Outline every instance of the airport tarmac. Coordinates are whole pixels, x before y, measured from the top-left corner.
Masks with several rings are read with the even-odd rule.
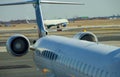
[[[0,52],[0,77],[44,77],[44,74],[39,71],[37,71],[33,61],[32,56],[33,52],[30,52],[26,55],[22,57],[19,57],[17,58],[10,55],[6,52]]]
[[[6,50],[5,45],[2,45],[0,46],[0,77],[45,77],[45,74],[37,70],[33,60],[32,58],[33,58],[33,51],[30,51],[28,54],[22,57],[14,57],[8,54]],[[120,30],[117,30],[115,31],[114,30],[112,31],[110,30],[110,31],[106,31],[106,30],[104,30],[104,34],[101,33],[99,33],[99,31],[96,30],[96,31],[95,30],[94,31],[93,30],[90,30],[96,33],[100,40],[99,43],[102,43],[102,44],[114,45],[114,46],[117,46],[120,47],[120,35],[119,35]],[[74,33],[73,34],[69,34],[71,38],[72,37],[74,33],[76,33],[76,32],[74,32],[74,31],[77,31],[78,28],[76,30],[71,30],[71,31],[69,31],[69,32],[73,31]],[[28,32],[28,35],[30,32],[33,32],[33,33],[37,31],[32,30],[32,31],[25,31],[25,32],[21,31],[22,32],[25,33],[26,32],[27,33]],[[7,32],[6,31],[2,33],[3,34],[3,33],[9,33],[9,32]],[[60,34],[61,35],[67,36],[67,34],[65,35],[64,34]],[[11,32],[11,33],[14,33],[14,31]],[[67,33],[68,31],[65,31]],[[56,36],[57,34],[55,34]],[[3,40],[1,39],[1,41]],[[16,32],[16,33],[18,33]],[[59,32],[58,33],[59,34]],[[99,34],[101,34],[99,35]],[[107,34],[109,34],[107,35]],[[6,38],[7,38],[8,36]],[[103,32],[103,31],[102,31]],[[52,33],[51,33],[52,34]],[[54,33],[53,33],[54,34]],[[105,33],[106,33],[106,34]]]

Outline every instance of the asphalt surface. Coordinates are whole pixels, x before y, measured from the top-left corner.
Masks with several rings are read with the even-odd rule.
[[[0,43],[1,44],[0,47],[0,77],[45,77],[45,74],[37,70],[33,60],[32,57],[33,59],[33,52],[31,51],[26,55],[22,57],[14,57],[7,53],[5,46],[5,42],[1,41],[3,40],[5,39],[1,39],[0,40],[1,42]],[[109,32],[105,34],[99,33],[97,33],[98,31],[93,30],[95,31],[93,32],[97,32],[96,33],[98,37],[99,41],[100,40],[99,42],[105,44],[112,45],[120,47],[120,34],[119,36],[120,31],[120,30],[119,30],[115,32]],[[29,33],[33,32],[33,33],[37,31],[33,30],[25,31],[27,30],[20,32],[20,33],[24,32],[22,33]],[[3,30],[1,34],[4,34],[9,33],[7,31],[3,32]],[[104,33],[108,31],[104,30]],[[11,31],[11,33],[14,33],[14,31]],[[3,37],[6,39],[8,37]],[[109,34],[109,35],[106,34],[110,33]]]
[[[28,54],[22,57],[14,57],[10,55],[6,52],[0,52],[0,77],[44,77],[44,74],[41,72],[36,70],[35,64],[34,63],[32,57],[33,52],[29,52]]]

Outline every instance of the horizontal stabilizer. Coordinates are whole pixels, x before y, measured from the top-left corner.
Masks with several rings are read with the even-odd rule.
[[[34,1],[28,1],[24,2],[20,2],[8,3],[0,4],[0,6],[6,6],[13,5],[17,5],[30,4],[34,4],[36,2]]]
[[[42,1],[39,3],[48,4],[64,4],[77,5],[83,5],[85,4],[81,4],[77,2],[67,2],[55,1]]]
[[[81,4],[76,2],[67,2],[55,1],[41,1],[38,3],[47,4],[63,4],[76,5],[83,5],[85,4]],[[14,5],[18,5],[31,4],[36,4],[37,2],[37,0],[32,0],[34,1],[30,1],[20,2],[8,3],[6,3],[0,4],[0,6],[7,6]]]

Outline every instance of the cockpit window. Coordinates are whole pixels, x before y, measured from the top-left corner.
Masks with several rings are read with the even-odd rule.
[[[45,49],[42,53],[42,56],[51,60],[56,60],[58,56],[58,55],[53,52],[46,50]]]

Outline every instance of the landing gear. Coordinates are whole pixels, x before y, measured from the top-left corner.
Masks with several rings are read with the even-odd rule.
[[[58,24],[57,29],[61,27],[59,26]]]
[[[57,31],[62,31],[62,30],[58,24],[57,29]]]

